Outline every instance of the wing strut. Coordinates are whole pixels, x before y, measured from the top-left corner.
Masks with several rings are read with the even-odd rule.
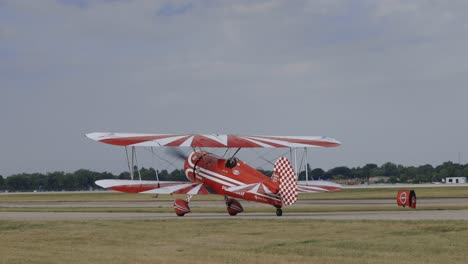
[[[158,170],[157,169],[155,170],[156,176],[156,178],[159,185],[159,179]],[[154,159],[155,154],[152,146],[151,148],[152,156]]]
[[[231,158],[232,158],[239,152],[241,148],[239,147],[232,156]]]
[[[304,147],[305,157],[306,162],[305,163],[305,169],[306,183],[308,186],[308,159],[307,152],[307,148]]]
[[[294,167],[296,175],[296,180],[298,179],[299,173],[297,167],[297,148],[294,148],[294,166],[296,167]]]
[[[138,173],[139,179],[140,183],[141,181],[141,174],[138,164],[137,154],[136,153],[135,146],[132,146],[132,151],[134,155],[135,159],[136,168]]]
[[[292,161],[293,159],[294,163],[294,167],[296,179],[298,179],[299,173],[298,175],[297,164],[297,148],[295,147],[293,147],[288,148],[290,149],[290,157]],[[293,156],[294,153],[294,158]]]
[[[137,155],[136,153],[135,146],[132,146],[131,149],[131,160],[129,157],[128,153],[127,146],[125,146],[125,150],[127,162],[131,179],[132,180],[134,180],[134,175],[135,165],[138,173],[139,179],[141,182],[141,175],[140,171],[138,167]]]
[[[127,146],[125,146],[125,151],[127,162],[128,168],[130,175],[132,181],[133,179],[133,170],[130,168],[133,167],[133,159],[132,162],[132,166],[130,163],[128,153]]]

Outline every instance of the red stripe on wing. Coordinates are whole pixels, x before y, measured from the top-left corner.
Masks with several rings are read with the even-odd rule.
[[[255,143],[241,137],[232,135],[228,135],[228,138],[227,143],[228,147],[233,147],[251,148],[263,147],[260,145]]]
[[[179,146],[183,143],[192,136],[190,135],[184,137],[169,143],[164,145],[164,146],[168,146],[175,147]]]
[[[192,190],[193,189],[197,187],[197,184],[193,184],[195,185],[189,186],[180,190],[175,191],[173,194],[186,194]],[[195,194],[210,194],[207,190],[207,189],[202,186],[198,192]]]
[[[130,193],[138,193],[154,189],[156,189],[171,186],[179,184],[180,183],[160,183],[159,185],[157,184],[149,184],[129,185],[125,185],[113,186],[106,189],[108,189],[121,192]]]
[[[247,138],[251,138],[251,139],[268,145],[279,148],[284,148],[288,147],[288,146],[275,143],[272,142],[259,139],[261,137],[254,137],[256,138],[250,137]]]
[[[112,138],[100,140],[100,142],[113,145],[124,146],[132,145],[144,142],[149,141],[167,138],[176,136],[178,135],[154,135],[150,136],[142,136],[130,137]]]
[[[192,147],[225,147],[227,146],[215,140],[199,135],[195,135],[191,144]]]
[[[335,142],[326,141],[314,140],[301,139],[293,138],[287,138],[273,137],[263,136],[259,136],[256,138],[261,138],[274,140],[281,141],[285,141],[289,143],[294,143],[310,145],[318,146],[323,147],[335,147],[341,145]],[[267,142],[266,142],[268,144],[272,144]]]

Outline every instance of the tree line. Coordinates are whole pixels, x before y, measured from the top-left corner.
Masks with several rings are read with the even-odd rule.
[[[314,179],[319,178],[329,180],[343,180],[350,179],[361,180],[361,182],[368,181],[370,178],[377,177],[383,178],[376,182],[401,183],[420,183],[441,182],[447,177],[468,177],[468,164],[459,164],[451,162],[447,162],[435,167],[429,164],[418,166],[405,166],[387,162],[380,166],[376,164],[367,164],[362,167],[349,168],[345,166],[341,166],[325,171],[319,168],[312,170],[308,169],[310,178],[310,173]],[[305,179],[305,170],[299,174],[299,179]]]
[[[388,162],[379,166],[376,164],[367,164],[362,167],[355,167],[351,168],[344,166],[335,167],[327,171],[320,168],[307,168],[309,180],[353,180],[359,182],[367,182],[374,177],[378,177],[382,178],[378,182],[401,183],[418,183],[439,182],[448,177],[468,177],[468,164],[459,164],[451,162],[447,162],[435,167],[429,164],[420,166],[404,166]],[[60,171],[43,174],[41,173],[26,173],[16,174],[6,177],[0,176],[0,191],[67,191],[90,190],[100,189],[100,186],[95,185],[95,181],[103,179],[130,179],[130,172],[123,172],[117,175],[109,172],[97,172],[89,170],[81,169],[74,172],[68,173]],[[177,169],[171,172],[165,170],[157,171],[153,168],[140,168],[139,173],[141,176],[142,180],[155,180],[158,178],[162,181],[188,181],[183,170]],[[306,174],[305,170],[299,173],[299,180],[305,180]],[[264,170],[259,170],[264,174],[268,176],[272,176],[272,171]],[[138,171],[135,170],[135,178],[138,178]]]
[[[105,179],[131,179],[129,172],[123,172],[117,175],[107,172],[97,172],[85,169],[81,169],[74,172],[68,173],[60,171],[43,174],[41,173],[27,173],[15,174],[5,178],[0,175],[0,190],[13,191],[75,191],[100,189],[100,187],[95,184],[95,181]],[[171,172],[164,170],[156,172],[154,168],[142,168],[139,170],[142,180],[156,180],[158,175],[159,180],[166,181],[187,181],[183,170],[175,170]],[[135,174],[134,178],[139,178],[137,170],[133,173]]]

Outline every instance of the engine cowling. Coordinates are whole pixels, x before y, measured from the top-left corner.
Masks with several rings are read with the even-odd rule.
[[[179,216],[183,216],[187,213],[190,213],[190,209],[187,201],[186,201],[182,199],[176,199],[173,204],[173,208],[174,208],[177,215]]]
[[[243,208],[239,201],[235,200],[237,199],[230,198],[226,200],[227,209],[228,213],[232,216],[234,216],[238,214],[239,213],[243,212]]]

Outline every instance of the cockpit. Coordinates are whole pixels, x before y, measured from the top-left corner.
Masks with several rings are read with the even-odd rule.
[[[232,158],[227,159],[225,163],[225,167],[230,169],[234,168],[237,164],[238,162],[238,158],[234,157],[230,157]]]

